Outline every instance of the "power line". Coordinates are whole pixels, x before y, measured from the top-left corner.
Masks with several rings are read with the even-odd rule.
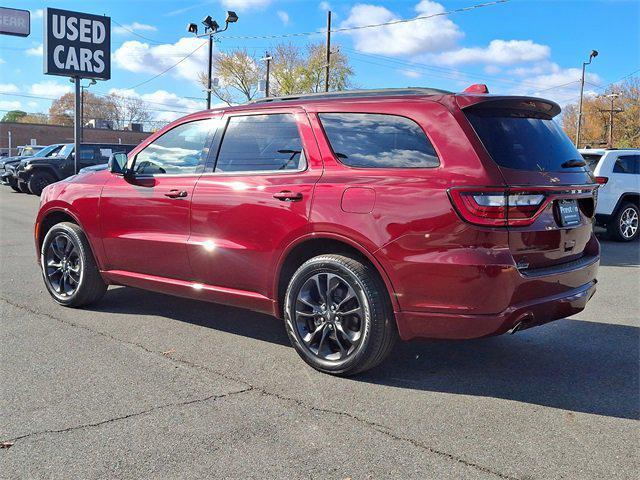
[[[496,1],[487,2],[466,7],[458,8],[433,14],[420,16],[409,19],[402,19],[381,23],[339,28],[330,30],[331,33],[340,33],[342,32],[381,27],[423,20],[441,16],[445,16],[453,14],[496,5],[509,2],[511,0],[494,0]],[[307,36],[323,34],[325,32],[319,31],[313,31],[311,32],[303,32],[284,34],[262,35],[228,35],[220,36],[221,39],[261,39],[284,38]]]
[[[133,86],[126,88],[127,89],[134,89],[145,84],[150,82],[168,72],[174,68],[178,65],[186,60],[197,52],[201,48],[209,42],[205,41],[190,53],[169,67],[159,73],[148,79]]]
[[[132,30],[131,29],[115,20],[115,19],[111,18],[111,21],[126,31],[134,35],[147,41],[158,45],[165,44],[166,42],[159,41],[145,36],[138,33]]]

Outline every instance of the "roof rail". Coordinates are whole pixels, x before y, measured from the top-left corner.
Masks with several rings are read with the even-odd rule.
[[[399,96],[420,95],[436,95],[453,93],[448,91],[439,89],[416,87],[410,87],[408,88],[399,88],[351,90],[305,94],[298,94],[276,97],[268,97],[250,101],[249,104],[264,103],[282,102],[303,100],[307,99],[312,100],[317,100],[341,98],[361,98],[366,97],[389,96],[395,95]]]

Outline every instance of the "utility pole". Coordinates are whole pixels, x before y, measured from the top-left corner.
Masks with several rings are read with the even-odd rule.
[[[331,51],[330,49],[331,47],[330,41],[331,43],[331,11],[327,11],[327,22],[326,45],[326,56],[325,79],[325,92],[329,92],[330,63]]]
[[[81,108],[81,77],[73,77],[75,90],[74,96],[75,102],[74,125],[74,174],[78,174],[78,169],[80,154],[80,149],[82,134]]]
[[[268,98],[270,96],[270,92],[269,88],[270,84],[270,63],[273,59],[268,52],[265,52],[265,56],[261,60],[266,62],[266,69],[265,90],[265,98]]]
[[[591,64],[593,58],[597,57],[598,53],[596,50],[592,50],[590,54],[588,62],[583,62],[582,69],[581,86],[580,93],[579,108],[577,122],[576,140],[575,144],[576,148],[579,148],[581,128],[582,119],[583,99],[584,92],[585,74],[586,65]]]
[[[619,98],[619,94],[615,93],[612,93],[605,96],[610,99],[611,103],[610,109],[600,109],[599,111],[603,113],[609,113],[608,134],[607,148],[613,148],[613,134],[614,114],[619,113],[624,110],[620,108],[614,108],[614,104],[615,98]]]
[[[208,40],[208,63],[207,94],[206,107],[208,111],[211,107],[211,103],[212,81],[212,67],[213,45],[213,35],[209,35]]]

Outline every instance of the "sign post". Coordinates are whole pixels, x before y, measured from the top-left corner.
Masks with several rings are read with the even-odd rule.
[[[80,154],[80,146],[82,135],[81,100],[81,79],[86,78],[105,80],[110,79],[111,62],[110,55],[110,35],[111,31],[110,17],[101,16],[52,8],[47,8],[45,14],[44,31],[44,74],[73,77],[75,90],[74,141],[75,174],[78,172],[78,161]]]

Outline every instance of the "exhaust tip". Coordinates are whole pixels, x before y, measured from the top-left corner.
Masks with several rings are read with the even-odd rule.
[[[534,322],[534,316],[532,312],[528,312],[523,314],[515,324],[512,328],[507,331],[508,334],[513,334],[518,331],[523,330],[527,328]]]

